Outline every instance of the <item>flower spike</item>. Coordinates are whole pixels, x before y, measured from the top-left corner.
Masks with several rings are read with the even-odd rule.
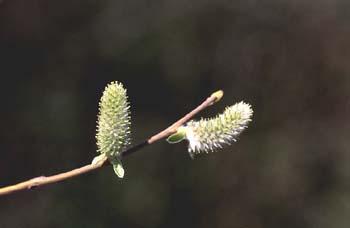
[[[97,133],[96,137],[97,141],[98,152],[107,156],[114,167],[115,172],[119,177],[123,177],[124,171],[122,168],[120,158],[120,154],[130,143],[130,117],[129,104],[127,100],[126,90],[121,83],[113,82],[106,86],[99,104],[99,112],[97,124]]]
[[[186,138],[189,142],[188,149],[189,153],[192,158],[197,154],[205,152],[206,153],[217,150],[222,148],[226,145],[230,145],[231,143],[237,140],[239,134],[246,128],[252,117],[253,111],[250,105],[243,102],[241,102],[226,108],[225,111],[214,118],[208,119],[202,119],[199,121],[189,121],[186,126],[182,126],[186,132],[185,140]]]

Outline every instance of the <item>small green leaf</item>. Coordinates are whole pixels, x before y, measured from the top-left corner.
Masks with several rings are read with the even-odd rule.
[[[114,171],[119,178],[123,178],[124,177],[124,173],[125,173],[124,169],[120,161],[117,163],[113,164],[113,167]]]
[[[113,165],[113,169],[115,173],[119,178],[123,178],[125,173],[124,169],[122,165],[122,163],[120,159],[121,158],[113,157],[109,157],[109,160],[112,165]]]
[[[177,143],[185,139],[186,137],[186,128],[184,127],[179,127],[176,133],[173,134],[168,137],[167,140],[168,143],[173,144]]]

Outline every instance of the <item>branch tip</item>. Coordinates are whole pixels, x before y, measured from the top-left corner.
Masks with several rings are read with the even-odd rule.
[[[215,97],[215,99],[212,104],[216,103],[216,102],[220,101],[224,94],[223,90],[219,90],[211,94],[211,97]]]

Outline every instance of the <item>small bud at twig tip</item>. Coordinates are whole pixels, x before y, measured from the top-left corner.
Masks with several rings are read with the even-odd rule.
[[[211,97],[215,97],[216,98],[214,102],[212,103],[218,102],[222,98],[224,94],[223,90],[219,90],[215,92],[211,95]]]

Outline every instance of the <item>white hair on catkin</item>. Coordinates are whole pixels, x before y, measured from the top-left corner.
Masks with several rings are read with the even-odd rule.
[[[246,128],[251,120],[252,115],[253,111],[250,105],[244,102],[240,102],[236,104],[228,107],[227,107],[222,114],[217,115],[215,118],[206,119],[202,119],[199,121],[189,121],[186,126],[183,126],[183,130],[187,133],[185,138],[189,141],[188,150],[191,157],[195,157],[193,156],[200,153],[206,153],[220,149],[224,147],[222,146],[228,145],[237,140],[238,135]]]

